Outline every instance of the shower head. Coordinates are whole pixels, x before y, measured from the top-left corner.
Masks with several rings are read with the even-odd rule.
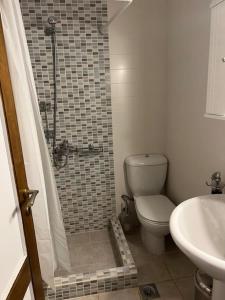
[[[48,23],[53,26],[54,26],[58,23],[60,23],[60,20],[58,19],[54,16],[50,16],[48,19]]]
[[[45,30],[45,34],[48,36],[54,36],[56,32],[56,24],[61,22],[60,21],[60,20],[55,17],[56,16],[51,16],[49,17],[48,17],[47,21],[50,26],[46,26],[44,32]]]

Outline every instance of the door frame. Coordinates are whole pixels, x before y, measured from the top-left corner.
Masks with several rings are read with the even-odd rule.
[[[41,273],[34,227],[32,212],[28,214],[25,204],[29,197],[25,191],[29,191],[26,174],[23,156],[20,136],[16,111],[11,81],[4,37],[1,15],[0,16],[0,88],[2,96],[2,101],[6,124],[11,155],[17,192],[21,213],[24,232],[27,251],[27,257],[14,283],[8,296],[7,300],[18,300],[23,299],[25,293],[31,281],[32,283],[35,300],[44,300],[43,281],[42,283]]]

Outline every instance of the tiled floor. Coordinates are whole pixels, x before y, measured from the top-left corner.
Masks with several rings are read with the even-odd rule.
[[[98,270],[116,267],[118,266],[115,259],[108,230],[100,230],[102,231],[97,231],[78,234],[68,237],[68,242],[70,253],[72,268],[72,273],[77,273],[94,272]],[[58,276],[68,275],[69,274],[62,270],[57,270],[55,275]]]
[[[112,292],[104,293],[97,295],[86,296],[78,298],[73,299],[76,300],[140,300],[139,292],[138,288],[131,288],[133,289],[128,289],[117,291]]]
[[[166,254],[158,256],[148,253],[141,240],[139,230],[136,233],[126,236],[138,270],[138,282],[140,286],[149,283],[155,283],[160,294],[159,300],[194,300],[194,287],[193,276],[195,267],[184,254],[182,254],[169,237],[167,240]],[[113,254],[108,231],[99,231],[97,232],[81,234],[74,236],[69,239],[69,245],[71,252],[71,256],[74,267],[74,272],[83,272],[105,267],[112,267],[116,266],[116,261]],[[138,287],[137,288],[129,289],[76,298],[74,300],[141,300],[141,299]]]
[[[148,253],[141,240],[139,230],[136,233],[126,236],[138,270],[138,281],[139,285],[143,285],[147,283],[155,283],[161,296],[159,299],[168,300],[194,300],[194,286],[193,275],[196,268],[184,254],[176,247],[171,238],[167,238],[166,248],[166,252],[164,255],[158,256]]]
[[[86,296],[78,298],[73,299],[76,300],[142,300],[138,288],[133,288],[131,289],[121,290],[107,293],[103,293],[98,295]],[[159,283],[157,285],[158,290],[161,296],[160,298],[157,298],[157,300],[189,300],[193,299],[193,296],[187,293],[186,292],[186,296],[183,297],[173,281],[172,280]]]

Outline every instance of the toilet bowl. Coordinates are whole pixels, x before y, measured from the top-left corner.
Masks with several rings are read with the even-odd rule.
[[[144,196],[134,197],[135,201],[135,205],[138,218],[141,224],[141,230],[142,240],[145,246],[151,253],[159,255],[165,251],[165,237],[169,232],[169,222],[170,216],[172,212],[175,207],[173,203],[165,196],[161,195],[155,195],[151,196]]]
[[[170,216],[175,206],[169,198],[161,194],[165,182],[167,170],[167,159],[162,154],[147,154],[143,155],[136,155],[130,156],[125,160],[127,183],[129,189],[135,200],[135,206],[138,218],[141,224],[141,234],[142,240],[146,248],[152,253],[158,255],[162,254],[165,250],[165,237],[169,232],[169,222]]]

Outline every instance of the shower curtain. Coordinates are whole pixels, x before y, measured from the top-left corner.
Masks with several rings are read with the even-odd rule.
[[[43,131],[35,86],[25,33],[19,2],[19,0],[0,0],[0,10],[4,33],[11,78],[20,132],[23,152],[27,176],[28,184],[31,189],[38,189],[39,191],[35,204],[32,210],[35,228],[37,242],[42,275],[43,280],[48,284],[54,288],[54,272],[58,266],[70,271],[70,264],[68,248],[55,181],[48,150]]]

